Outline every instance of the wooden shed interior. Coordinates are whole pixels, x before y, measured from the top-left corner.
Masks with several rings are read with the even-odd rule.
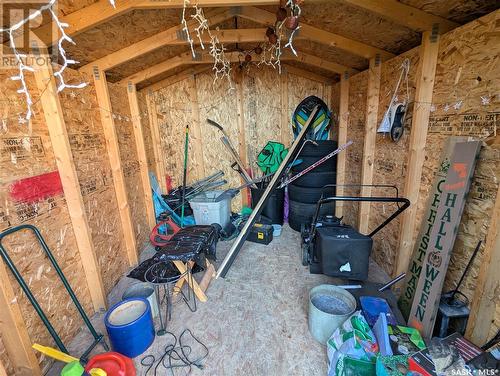
[[[500,158],[500,12],[497,0],[102,0],[34,0],[29,2],[3,1],[1,7],[2,68],[0,72],[0,233],[25,223],[38,228],[88,315],[102,322],[104,312],[119,300],[113,292],[150,249],[149,234],[157,223],[150,174],[157,176],[160,190],[182,185],[186,124],[189,128],[187,183],[192,183],[222,169],[229,188],[243,183],[220,139],[222,133],[206,122],[207,117],[222,125],[245,166],[256,171],[257,156],[269,140],[279,142],[289,149],[294,142],[291,117],[301,101],[312,94],[322,99],[332,111],[330,137],[341,145],[353,141],[336,159],[337,196],[381,195],[380,189],[368,185],[394,185],[412,205],[373,237],[372,261],[382,274],[392,278],[408,270],[420,229],[429,221],[427,209],[435,178],[440,172],[441,154],[451,137],[482,142],[452,249],[442,291],[454,290],[479,240],[483,242],[460,287],[471,309],[464,337],[479,347],[498,335],[500,327]],[[322,282],[331,283],[335,279],[314,279],[300,262],[300,235],[284,224],[282,238],[275,238],[268,248],[242,249],[227,278],[213,280],[196,312],[173,310],[172,326],[181,329],[186,317],[196,315],[196,337],[211,342],[204,374],[307,375],[327,373],[326,352],[307,332],[307,297],[310,288]],[[32,349],[33,342],[55,347],[54,342],[5,262],[0,259],[0,375],[54,374],[51,360]],[[34,235],[24,230],[0,240],[62,339],[68,343],[83,330],[81,319]],[[396,208],[394,203],[338,202],[334,214],[363,234],[372,230]],[[376,131],[394,100],[405,101],[404,133],[398,142]],[[301,8],[296,31],[276,29],[274,44],[267,28],[276,26],[278,8],[290,3]],[[266,319],[294,304],[299,323],[284,315],[279,326],[265,327]],[[230,203],[234,213],[251,203],[246,189]],[[239,310],[250,296],[249,304],[259,304],[259,288],[269,306]],[[219,242],[223,256],[234,240]],[[138,374],[147,372],[138,357],[135,362]],[[248,258],[247,270],[243,271],[240,259]],[[248,346],[250,338],[265,347]],[[292,293],[296,295],[290,303],[282,301]],[[41,9],[30,22],[21,22]],[[257,332],[269,332],[267,337],[258,337]],[[293,287],[284,283],[293,277]]]

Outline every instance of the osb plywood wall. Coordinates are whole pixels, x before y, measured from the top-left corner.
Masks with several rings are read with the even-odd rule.
[[[160,133],[162,157],[165,162],[165,167],[167,171],[167,175],[171,178],[173,187],[179,186],[182,182],[183,174],[184,152],[186,124],[193,126],[192,100],[196,100],[191,94],[189,80],[194,78],[189,78],[175,83],[159,91],[154,94],[156,103],[158,122]],[[192,182],[198,179],[196,165],[199,161],[193,160],[193,132],[191,132],[188,147],[188,183]]]
[[[406,173],[407,153],[411,129],[411,121],[413,110],[413,106],[409,104],[405,124],[405,132],[399,142],[395,143],[391,140],[389,135],[378,135],[376,141],[376,149],[374,161],[374,167],[373,184],[388,185],[394,185],[398,188],[399,192],[403,192]],[[396,96],[398,101],[406,101],[411,104],[414,100],[415,90],[415,78],[419,57],[417,49],[413,49],[389,61],[382,64],[380,83],[378,121],[379,125],[389,105],[401,72],[402,63],[409,62],[408,86],[404,75]],[[373,254],[374,259],[388,272],[393,270],[399,240],[397,236],[400,224],[400,216],[385,227],[374,237]],[[397,205],[389,203],[373,203],[370,208],[369,229],[374,229],[380,224],[393,212],[397,210]],[[373,195],[391,195],[395,192],[387,189],[377,188],[372,191]]]
[[[367,83],[368,75],[366,70],[350,78],[349,83],[348,114],[339,116],[347,116],[347,140],[354,143],[346,149],[345,184],[361,184],[361,166],[363,153],[364,133],[364,123],[365,125]],[[345,223],[358,227],[359,209],[359,204],[352,202],[344,202],[343,216]],[[360,191],[359,187],[345,187],[345,196],[355,196],[359,195]]]
[[[196,75],[195,79],[199,110],[200,125],[202,137],[202,155],[204,160],[205,174],[209,175],[219,170],[224,171],[224,179],[228,181],[228,186],[236,187],[241,184],[239,176],[231,167],[231,156],[221,141],[222,134],[218,129],[206,122],[207,118],[215,121],[223,127],[237,151],[239,147],[237,99],[236,95],[227,95],[228,85],[226,81],[219,81],[214,85],[214,81],[213,73],[209,71]],[[233,210],[237,209],[241,202],[239,198],[232,200]]]
[[[205,121],[208,117],[223,126],[237,152],[241,142],[248,164],[257,173],[258,167],[255,163],[257,156],[268,141],[283,142],[284,132],[289,132],[289,139],[292,139],[291,116],[296,107],[306,96],[315,95],[327,101],[324,83],[286,72],[285,66],[282,74],[286,76],[288,91],[282,91],[282,79],[277,71],[269,67],[252,67],[240,71],[237,66],[233,66],[233,79],[234,91],[229,91],[228,81],[214,81],[213,73],[209,70],[186,78],[162,88],[154,92],[161,136],[161,146],[168,175],[172,177],[173,187],[180,185],[182,180],[184,133],[185,124],[196,127],[198,115],[201,134],[201,153],[205,176],[221,169],[225,174],[224,179],[228,180],[228,186],[235,187],[241,184],[240,175],[230,167],[233,161],[220,139],[223,134]],[[199,164],[193,151],[195,135],[190,131],[188,166],[188,183],[202,177],[199,172]],[[288,112],[288,121],[282,125],[281,113],[283,104]],[[234,211],[241,210],[241,199],[236,199],[232,201]],[[239,133],[238,121],[239,117],[243,118],[244,134]],[[238,94],[242,99],[241,109],[238,106]],[[193,113],[193,104],[197,104],[197,111]],[[192,89],[193,81],[196,89],[195,94]]]
[[[121,160],[132,221],[134,227],[137,244],[140,250],[148,238],[150,230],[147,221],[144,194],[141,178],[134,133],[132,124],[127,92],[127,88],[116,84],[108,84],[112,109],[115,114],[114,119],[115,128],[117,133]]]
[[[242,79],[244,117],[246,136],[247,152],[249,163],[254,169],[258,168],[255,163],[257,156],[268,141],[272,141],[281,142],[281,126],[280,122],[281,108],[280,77],[277,71],[268,67],[252,69],[243,74],[243,81]]]
[[[94,87],[91,80],[73,71],[68,71],[67,78],[75,82],[89,82],[88,86],[81,90],[66,90],[60,93],[60,99],[74,161],[85,206],[93,243],[104,283],[105,291],[109,293],[120,277],[126,270],[128,265],[124,242],[124,238],[119,215],[110,215],[110,213],[118,213],[118,207],[109,160]]]
[[[155,162],[154,156],[153,145],[150,121],[149,117],[149,113],[147,93],[142,91],[137,93],[137,95],[140,113],[140,118],[143,131],[144,140],[147,160],[148,164],[148,170],[150,171],[155,172],[154,160]]]
[[[416,237],[437,167],[440,152],[448,136],[470,136],[482,139],[498,134],[500,114],[500,97],[498,91],[500,84],[500,45],[499,28],[500,10],[448,33],[441,37],[430,120],[419,200],[417,204],[417,225],[414,237]],[[479,156],[473,180],[452,254],[444,289],[448,290],[455,287],[478,241],[484,240],[487,234],[500,176],[500,145],[488,146],[484,144]],[[408,142],[411,129],[411,110],[418,105],[431,105],[413,102],[419,48],[417,48],[382,64],[381,87],[378,118],[380,122],[390,100],[390,91],[396,84],[402,59],[407,57],[411,60],[410,79],[410,109],[406,123],[406,133],[398,143],[393,143],[386,136],[377,135],[375,155],[374,183],[394,184],[403,189],[408,152]],[[350,82],[348,138],[356,142],[347,150],[346,183],[356,183],[360,181],[367,88],[367,71],[352,76]],[[373,256],[388,273],[392,273],[399,242],[399,223],[396,221],[375,237]],[[471,300],[474,293],[482,256],[480,252],[461,289]],[[389,210],[389,207],[379,208],[373,205],[370,214],[370,227],[375,226]],[[357,224],[358,211],[356,205],[346,205],[345,218],[348,223]],[[500,326],[500,304],[497,302],[497,311],[490,335],[494,335]],[[406,88],[399,89],[398,98],[402,100]]]
[[[2,82],[0,113],[1,119],[7,119],[0,128],[0,231],[21,224],[32,224],[39,229],[85,309],[91,313],[92,306],[65,199],[63,194],[47,128],[41,107],[37,102],[39,94],[31,76],[27,77],[29,87],[36,104],[34,108],[35,115],[30,123],[19,124],[16,114],[25,110],[24,102],[17,93],[18,83],[9,79],[15,72],[3,70],[0,73],[0,82]],[[32,234],[24,231],[4,239],[3,243],[43,308],[49,316],[57,318],[52,323],[64,340],[70,338],[81,325],[78,314],[62,285],[58,281],[58,277]],[[53,346],[53,341],[24,294],[21,294],[16,281],[11,277],[11,281],[19,303],[30,337],[33,341]],[[0,346],[0,358],[7,367],[8,374],[13,374],[3,346]],[[52,188],[51,193],[44,196],[35,190],[37,186]]]
[[[89,314],[93,312],[89,293],[71,223],[42,109],[38,102],[39,93],[32,77],[28,74],[27,79],[35,103],[34,116],[30,123],[18,124],[17,114],[24,110],[24,103],[16,92],[18,84],[8,79],[14,73],[3,70],[0,74],[0,82],[4,82],[0,96],[0,117],[5,120],[0,127],[0,230],[23,223],[32,224],[39,228],[49,247],[55,255],[76,294]],[[108,294],[128,266],[117,202],[95,90],[90,77],[83,77],[68,68],[65,73],[67,82],[76,83],[84,81],[90,83],[84,89],[64,90],[59,97],[91,234],[105,289]],[[72,338],[82,323],[71,301],[32,235],[24,232],[5,239],[4,244],[48,316],[53,318],[53,324],[64,341]],[[115,124],[120,140],[120,150],[129,199],[139,249],[147,238],[149,231],[146,220],[143,189],[138,171],[137,153],[130,115],[127,93],[125,88],[110,85]],[[31,341],[54,346],[48,333],[24,295],[20,293],[15,280],[11,278]],[[0,361],[7,367],[7,374],[15,374],[9,359],[0,337]],[[41,357],[42,367],[47,366],[47,361]]]
[[[434,101],[436,105],[436,111],[432,113],[426,148],[426,156],[421,197],[426,200],[431,175],[438,169],[432,151],[441,149],[448,135],[468,136],[483,139],[489,136],[498,135],[500,122],[500,57],[500,10],[445,35],[441,39],[434,90]],[[487,235],[499,182],[500,170],[500,144],[492,147],[483,146],[479,156],[478,162],[455,244],[445,284],[445,289],[451,289],[455,286],[478,241],[484,240]],[[482,262],[482,254],[479,254],[464,282],[463,291],[471,300],[475,289],[479,268]],[[497,298],[497,312],[494,323],[491,327],[490,338],[500,327],[500,303]],[[419,201],[417,217],[421,222],[424,201]],[[481,97],[489,99],[489,104],[483,103]],[[458,101],[460,106],[454,107]]]

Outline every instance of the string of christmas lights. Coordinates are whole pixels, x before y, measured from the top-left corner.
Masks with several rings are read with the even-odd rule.
[[[62,64],[58,71],[54,72],[54,75],[57,79],[59,83],[58,88],[58,93],[66,88],[73,88],[77,89],[85,87],[87,84],[83,83],[72,85],[66,83],[63,74],[66,68],[70,65],[77,64],[78,62],[67,57],[66,52],[63,46],[64,41],[75,44],[73,40],[66,34],[65,30],[69,25],[59,20],[58,16],[54,10],[54,6],[58,0],[51,0],[46,4],[42,6],[37,10],[32,12],[27,18],[21,20],[8,28],[0,28],[0,33],[8,33],[9,45],[13,53],[18,69],[18,74],[9,78],[14,81],[19,81],[21,87],[16,92],[24,96],[27,108],[24,115],[19,114],[19,123],[23,124],[29,121],[33,114],[32,108],[33,104],[32,96],[26,84],[26,72],[34,73],[35,69],[28,64],[28,55],[20,51],[16,44],[16,34],[20,29],[33,20],[41,16],[43,12],[49,12],[61,35],[57,43],[58,53],[62,60]],[[115,8],[115,0],[109,0],[110,4]]]

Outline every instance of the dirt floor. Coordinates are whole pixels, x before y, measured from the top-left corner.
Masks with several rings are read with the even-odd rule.
[[[327,375],[326,347],[313,339],[308,330],[308,293],[312,287],[325,283],[342,284],[339,280],[321,275],[310,274],[307,268],[301,265],[300,252],[300,235],[285,225],[281,235],[267,246],[246,242],[225,279],[213,280],[207,292],[208,302],[200,303],[196,312],[192,313],[182,301],[176,304],[172,311],[172,319],[167,324],[167,330],[178,336],[186,329],[190,329],[195,336],[206,345],[209,351],[207,358],[202,361],[203,369],[192,367],[191,375],[243,375],[247,376],[292,375]],[[156,338],[152,346],[142,355],[134,359],[138,375],[173,375],[171,371],[160,365],[155,374],[153,366],[146,374],[148,368],[141,365],[141,359],[147,355],[153,355],[156,360],[160,359],[166,346],[174,341],[171,334]],[[88,331],[84,328],[69,346],[73,355],[79,356],[91,341]],[[136,281],[123,276],[108,298],[110,306],[120,301],[122,294],[128,286]],[[370,262],[369,281],[382,282],[390,279],[377,264]],[[217,249],[219,263],[230,248],[231,242],[220,242]],[[203,354],[203,348],[192,341],[185,341],[194,346],[190,358],[196,358]],[[98,314],[93,318],[96,328],[104,334],[103,314]],[[188,374],[188,368],[175,369],[175,376]],[[46,375],[58,375],[59,367],[55,364]],[[141,259],[149,258],[153,251],[151,247],[143,252]],[[102,352],[102,348],[98,347],[96,352]]]

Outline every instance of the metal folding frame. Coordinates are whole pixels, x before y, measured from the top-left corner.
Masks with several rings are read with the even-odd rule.
[[[30,230],[34,233],[44,252],[54,268],[79,313],[94,339],[93,343],[89,347],[80,358],[85,363],[88,356],[97,344],[101,343],[107,352],[109,349],[102,334],[97,333],[90,320],[80,303],[69,283],[42,236],[40,232],[35,226],[28,224],[23,224],[6,230],[0,234],[0,254],[9,269],[32,305],[59,349],[64,353],[69,354],[67,349],[57,332],[43,310],[27,284],[2,244],[2,240],[9,235],[24,229]]]

